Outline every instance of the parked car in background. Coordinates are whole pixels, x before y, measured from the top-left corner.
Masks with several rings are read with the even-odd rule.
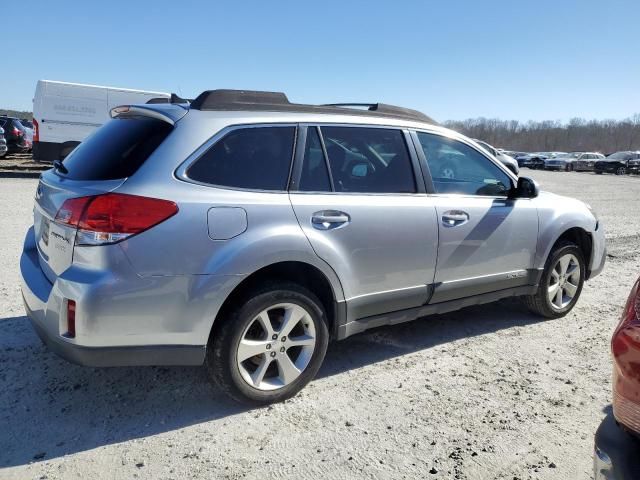
[[[112,110],[113,118],[63,160],[42,174],[36,191],[33,226],[27,231],[20,263],[25,309],[37,333],[51,349],[71,361],[96,366],[168,364],[205,365],[221,390],[242,401],[261,404],[281,401],[294,395],[313,378],[322,364],[330,339],[343,339],[365,330],[510,297],[520,297],[531,311],[548,318],[562,318],[576,305],[585,282],[602,271],[605,259],[605,232],[588,205],[578,200],[540,192],[534,180],[517,176],[472,140],[436,125],[426,114],[403,108],[374,103],[366,110],[336,106],[293,104],[282,92],[205,91],[189,105],[157,104],[120,106]]]
[[[578,161],[591,161],[591,170],[596,158],[604,158],[604,155],[596,153],[586,152],[572,152],[570,153],[561,153],[552,158],[545,160],[545,169],[547,170],[570,171],[577,170],[576,165]]]
[[[640,158],[636,158],[628,161],[627,168],[629,173],[638,174],[640,174]]]
[[[584,154],[578,159],[574,162],[573,166],[575,171],[593,171],[595,163],[598,160],[604,159],[605,155],[595,152],[589,152]]]
[[[640,159],[640,151],[620,151],[612,154],[603,159],[597,161],[594,165],[594,171],[596,174],[609,173],[613,173],[617,175],[623,175],[627,173],[629,168],[628,161]]]
[[[0,116],[0,125],[5,131],[4,135],[5,137],[8,149],[8,153],[24,153],[28,151],[29,147],[27,139],[27,133],[24,127],[17,118],[5,116]]]
[[[1,126],[0,129],[0,158],[5,156],[7,153],[8,148],[7,147],[6,140],[4,136],[4,130]]]
[[[513,158],[502,151],[495,148],[486,142],[482,141],[483,140],[474,139],[475,142],[479,144],[494,156],[510,170],[517,176],[519,172],[518,162]]]
[[[614,366],[612,380],[612,403],[613,407],[599,427],[595,435],[594,476],[596,480],[617,480],[640,479],[640,277],[631,290],[619,324],[614,332],[611,343],[611,349]]]
[[[32,150],[34,132],[32,128],[25,124],[23,120],[19,120],[22,125],[23,125],[25,132],[25,138],[27,150],[29,152],[33,151]],[[27,122],[28,124],[31,122]]]
[[[563,152],[534,152],[521,157],[517,160],[521,166],[524,166],[531,169],[545,169],[545,160],[552,158]]]

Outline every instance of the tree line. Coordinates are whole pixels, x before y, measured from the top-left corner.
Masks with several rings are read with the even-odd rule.
[[[542,151],[591,151],[605,153],[628,150],[640,150],[640,114],[636,114],[631,117],[621,120],[588,120],[580,118],[573,118],[567,123],[556,121],[534,121],[522,122],[515,120],[507,120],[480,118],[445,122],[444,126],[476,139],[483,140],[496,147],[508,150],[529,152]]]
[[[32,119],[32,112],[28,111],[22,111],[7,109],[1,109],[0,107],[0,116],[4,115],[17,118],[24,119],[24,118],[28,119]]]

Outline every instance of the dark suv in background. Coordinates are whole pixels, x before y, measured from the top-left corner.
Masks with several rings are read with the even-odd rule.
[[[603,159],[596,162],[594,166],[594,170],[596,174],[609,173],[614,173],[617,175],[623,175],[629,172],[630,168],[629,162],[640,159],[640,151],[620,151],[612,154]],[[631,169],[637,165],[634,161]]]
[[[0,125],[4,130],[4,135],[9,153],[23,153],[28,151],[29,147],[27,139],[25,127],[22,124],[19,119],[6,116],[0,116]]]
[[[4,136],[4,130],[1,126],[0,129],[0,158],[4,157],[6,155],[8,148],[7,150],[6,140]]]

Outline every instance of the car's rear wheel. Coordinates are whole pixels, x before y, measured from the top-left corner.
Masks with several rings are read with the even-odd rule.
[[[221,389],[237,401],[255,404],[266,404],[282,401],[295,395],[315,376],[323,361],[327,348],[329,336],[326,317],[322,304],[312,292],[296,284],[288,283],[279,283],[263,288],[254,290],[229,309],[229,313],[215,321],[221,323],[214,327],[206,358],[206,364],[211,376]]]
[[[570,242],[562,242],[554,247],[547,260],[536,294],[524,297],[524,301],[529,310],[547,318],[558,318],[564,316],[575,306],[583,288],[585,273],[585,264],[582,252],[578,246]]]
[[[573,171],[573,165],[570,163],[568,163],[566,167],[566,171],[569,172]]]
[[[595,174],[600,175],[604,172],[601,171],[595,171]]]
[[[622,166],[617,168],[615,174],[618,175],[625,175],[626,173],[626,168]]]

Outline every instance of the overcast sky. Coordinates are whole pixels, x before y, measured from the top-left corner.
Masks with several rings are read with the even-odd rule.
[[[349,0],[224,2],[110,0],[106,2],[30,0],[2,21],[4,44],[0,65],[0,108],[31,110],[36,80],[45,79],[172,92],[192,98],[204,89],[229,88],[285,91],[292,101],[310,103],[383,101],[421,110],[438,120],[484,117],[525,120],[585,118],[624,118],[640,111],[640,0],[439,1],[374,2]]]

